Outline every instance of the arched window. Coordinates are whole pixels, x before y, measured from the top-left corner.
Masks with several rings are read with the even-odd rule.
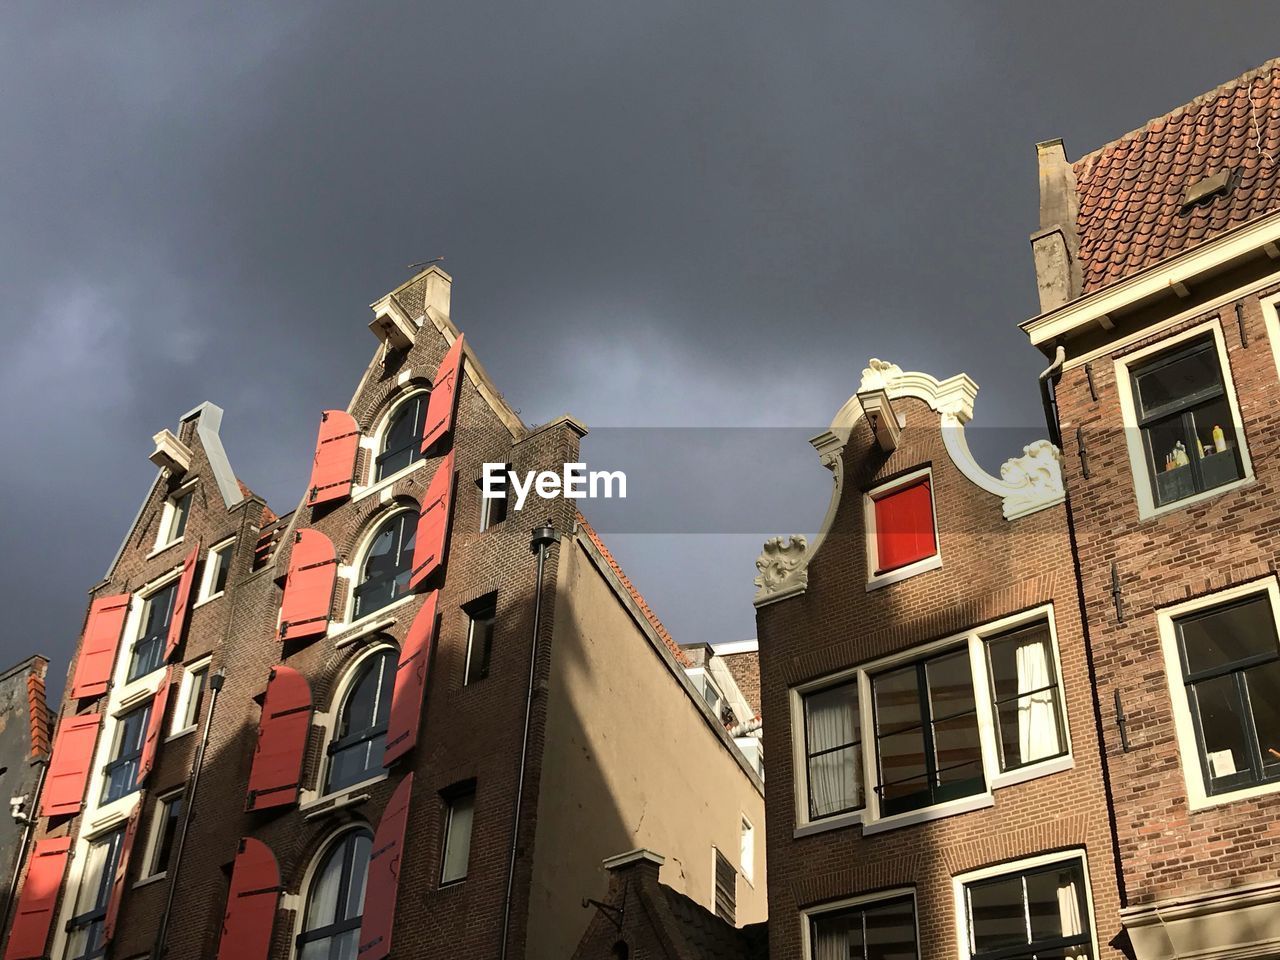
[[[381,769],[397,661],[395,650],[383,648],[360,662],[355,678],[348,689],[339,709],[333,736],[328,748],[329,760],[325,793],[331,793],[369,779]]]
[[[400,511],[382,523],[373,536],[364,559],[360,581],[355,590],[355,604],[352,619],[358,619],[388,605],[408,592],[417,522],[417,514],[411,511]]]
[[[372,841],[372,832],[362,828],[344,833],[325,853],[310,883],[302,931],[297,938],[298,960],[356,960]]]
[[[376,459],[375,482],[402,470],[423,457],[420,451],[424,421],[427,411],[429,393],[421,390],[402,401],[391,413],[383,437],[380,452]]]

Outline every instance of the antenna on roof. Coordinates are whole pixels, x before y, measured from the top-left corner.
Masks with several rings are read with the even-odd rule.
[[[432,259],[414,263],[407,265],[407,269],[415,270],[436,263],[445,261],[445,256],[439,256]]]

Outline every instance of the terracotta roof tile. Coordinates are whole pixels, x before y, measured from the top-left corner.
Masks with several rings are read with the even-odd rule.
[[[34,671],[27,676],[28,698],[28,708],[31,748],[30,754],[32,758],[48,755],[50,750],[50,716],[46,700],[44,678]]]
[[[1075,161],[1074,169],[1077,180],[1079,252],[1084,293],[1090,293],[1158,261],[1207,241],[1229,228],[1280,208],[1280,157],[1269,157],[1280,148],[1280,62],[1277,58]],[[1239,170],[1243,173],[1225,194],[1218,194],[1188,211],[1181,208],[1187,185],[1225,169]]]

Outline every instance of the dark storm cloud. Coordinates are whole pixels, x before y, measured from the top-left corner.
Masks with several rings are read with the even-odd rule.
[[[964,369],[982,385],[977,421],[1014,428],[977,452],[993,468],[1041,430],[1034,376],[1043,364],[1014,326],[1037,309],[1026,235],[1037,225],[1033,142],[1062,135],[1074,157],[1266,59],[1276,19],[1264,4],[1205,21],[1202,5],[856,4],[276,4],[272,5],[132,4],[8,4],[0,18],[0,273],[4,342],[0,358],[5,509],[0,564],[6,624],[0,661],[44,650],[60,676],[83,614],[84,590],[100,577],[151,479],[148,437],[206,398],[227,408],[223,437],[239,475],[281,510],[294,506],[305,481],[318,409],[345,404],[373,347],[365,305],[409,275],[404,264],[442,254],[456,281],[453,312],[502,388],[530,423],[570,410],[592,426],[826,426],[871,354],[944,377]],[[680,639],[717,640],[751,635],[755,536],[627,536],[611,538],[613,549]],[[725,455],[724,482],[812,531],[824,514],[830,479],[800,440],[768,456],[793,458],[763,484],[739,451]],[[700,459],[687,449],[670,454],[671,476]]]

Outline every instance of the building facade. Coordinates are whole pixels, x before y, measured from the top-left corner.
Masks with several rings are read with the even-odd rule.
[[[4,885],[4,906],[0,927],[7,926],[21,867],[35,822],[35,813],[49,756],[49,715],[45,697],[45,682],[48,663],[42,656],[33,656],[0,674],[0,800],[7,802],[9,815],[0,818],[0,878]]]
[[[575,463],[584,427],[568,416],[532,429],[508,406],[449,317],[451,280],[433,266],[373,305],[378,347],[348,406],[322,415],[310,483],[297,509],[280,517],[236,477],[219,440],[220,409],[205,403],[156,438],[157,477],[91,604],[60,714],[38,832],[4,958],[218,957],[224,960],[374,960],[392,955],[546,958],[570,956],[592,917],[581,901],[607,893],[606,856],[638,845],[666,851],[666,881],[693,900],[748,923],[765,917],[764,836],[755,834],[743,874],[743,822],[763,823],[762,779],[688,674],[690,663],[569,499],[542,500],[523,513],[480,495],[482,464],[499,462],[523,474]]]

